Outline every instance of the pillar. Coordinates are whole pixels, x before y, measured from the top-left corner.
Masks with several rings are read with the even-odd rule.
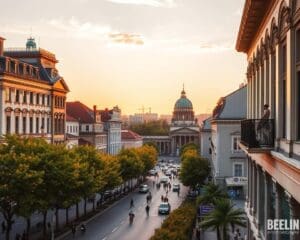
[[[261,229],[260,220],[261,208],[260,204],[261,188],[261,171],[259,165],[256,164],[255,166],[256,176],[256,190],[255,195],[256,195],[254,200],[257,202],[255,202],[256,212],[256,225],[259,233]]]
[[[271,115],[270,118],[275,118],[275,88],[276,80],[275,71],[276,59],[274,53],[275,52],[271,52],[269,56],[269,103]]]
[[[266,51],[266,55],[264,61],[264,83],[263,100],[263,104],[269,104],[269,56],[267,52]]]
[[[282,100],[281,102],[282,96],[282,83],[280,80],[280,47],[278,43],[277,44],[275,48],[275,59],[276,63],[275,65],[276,73],[275,77],[276,89],[276,113],[275,120],[276,118],[276,131],[275,129],[276,135],[276,139],[280,139],[282,135],[283,131],[282,130],[282,120],[281,116],[282,112]]]
[[[259,88],[259,117],[260,119],[263,115],[264,96],[264,81],[265,83],[264,74],[264,63],[263,61],[260,65],[260,74],[259,79],[260,77]]]
[[[268,235],[267,226],[267,221],[270,217],[271,207],[271,193],[272,195],[271,189],[272,191],[270,176],[269,178],[268,172],[267,174],[264,170],[263,175],[264,182],[263,180],[263,182],[265,190],[264,193],[264,208],[263,206],[264,212],[264,226],[265,224],[264,231],[264,236],[267,240]]]
[[[282,218],[282,214],[281,210],[282,200],[283,192],[279,184],[273,180],[273,182],[275,190],[275,217],[276,219],[280,219]],[[275,234],[275,240],[281,240],[281,236],[280,231],[276,231]]]

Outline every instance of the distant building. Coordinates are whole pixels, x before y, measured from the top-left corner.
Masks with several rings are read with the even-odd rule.
[[[115,106],[113,109],[109,110],[107,109],[99,111],[101,115],[101,119],[104,124],[104,129],[107,134],[107,152],[110,154],[114,155],[118,154],[122,147],[121,136],[121,129],[122,125],[121,114],[121,110],[117,107],[119,106]]]
[[[205,120],[211,116],[211,113],[202,113],[204,114],[199,114],[194,117],[197,119],[199,124],[201,125],[203,122]]]
[[[212,117],[209,117],[202,122],[200,129],[200,153],[202,157],[206,158],[211,161],[212,154],[211,135],[211,123]]]
[[[163,114],[161,115],[160,115],[159,119],[162,120],[166,121],[168,124],[171,124],[172,119],[172,115]]]
[[[67,106],[66,109],[67,113],[73,120],[69,122],[70,126],[74,124],[76,119],[79,123],[79,145],[90,145],[95,146],[96,149],[102,152],[107,152],[107,134],[104,130],[104,125],[101,120],[101,116],[99,112],[96,108],[96,106],[93,107],[93,110],[88,107],[79,101],[73,102],[67,102]]]
[[[56,67],[57,60],[54,54],[43,49],[37,47],[34,38],[29,38],[26,44],[26,48],[4,49],[3,43],[5,39],[0,37],[0,135],[11,134],[19,134],[24,136],[41,137],[52,143],[61,143],[65,142],[65,122],[66,118],[65,107],[66,97],[69,89],[64,79],[60,76]]]
[[[211,127],[211,146],[208,147],[211,149],[212,155],[211,153],[212,165],[211,163],[213,177],[215,182],[220,185],[227,188],[231,194],[237,197],[244,197],[247,190],[247,171],[246,156],[239,146],[241,135],[241,121],[246,118],[247,106],[247,87],[242,87],[219,100],[216,107],[214,108],[212,118],[210,121]],[[206,148],[205,152],[207,152]]]
[[[76,146],[78,146],[79,142],[79,133],[80,125],[78,120],[68,115],[67,114],[66,123],[66,144],[67,148],[72,148]]]
[[[129,118],[129,123],[130,125],[137,124],[146,123],[152,121],[157,121],[158,119],[158,114],[156,113],[135,113],[134,115],[130,115]]]
[[[190,143],[194,143],[198,145],[200,144],[200,128],[197,119],[195,119],[192,102],[186,97],[186,93],[184,88],[181,93],[181,97],[176,101],[174,108],[171,126],[170,127],[171,149],[171,153],[178,156],[180,148],[184,145]]]
[[[121,130],[121,135],[122,149],[135,148],[141,147],[143,144],[143,140],[141,136],[134,132],[130,130]]]

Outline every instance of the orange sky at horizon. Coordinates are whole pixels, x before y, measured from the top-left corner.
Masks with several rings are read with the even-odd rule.
[[[221,1],[213,0],[208,2],[204,0],[68,0],[62,2],[57,0],[49,1],[30,0],[19,2],[13,0],[2,3],[5,10],[0,17],[1,25],[0,36],[6,38],[5,47],[24,47],[26,40],[31,33],[39,46],[54,53],[59,61],[57,68],[67,83],[71,91],[68,95],[68,101],[78,100],[91,107],[96,104],[99,109],[110,108],[116,105],[120,107],[123,114],[131,114],[139,112],[141,107],[151,108],[152,112],[162,114],[172,114],[174,104],[179,97],[184,83],[187,96],[192,102],[196,114],[211,112],[220,97],[224,96],[237,89],[240,83],[245,82],[246,56],[236,52],[234,48],[244,1],[240,0]]]

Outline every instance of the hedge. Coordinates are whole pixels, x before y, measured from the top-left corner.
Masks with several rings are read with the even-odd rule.
[[[155,230],[155,234],[149,239],[151,240],[187,240],[191,239],[191,236],[194,225],[196,214],[196,207],[195,202],[191,201],[185,201],[181,206],[172,212],[169,216],[163,223],[161,227],[161,228]]]

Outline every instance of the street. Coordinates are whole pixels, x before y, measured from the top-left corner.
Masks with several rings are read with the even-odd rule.
[[[106,210],[99,216],[86,225],[87,229],[85,233],[81,233],[78,226],[74,239],[70,234],[65,240],[72,239],[93,240],[94,239],[117,240],[136,239],[145,240],[150,238],[154,234],[154,230],[159,227],[166,217],[158,215],[158,207],[161,201],[161,196],[166,194],[166,193],[162,186],[158,191],[152,184],[154,177],[149,177],[146,182],[150,187],[150,191],[152,192],[152,200],[150,206],[150,213],[148,218],[145,210],[146,202],[146,194],[138,193],[138,189],[119,201],[111,208]],[[184,199],[188,189],[181,184],[180,196],[178,196],[176,192],[169,192],[168,195],[170,205],[172,210],[176,209]],[[129,224],[129,219],[128,215],[130,210],[130,201],[132,197],[134,200],[134,209],[135,217],[132,225]],[[170,183],[178,182],[177,178]]]

